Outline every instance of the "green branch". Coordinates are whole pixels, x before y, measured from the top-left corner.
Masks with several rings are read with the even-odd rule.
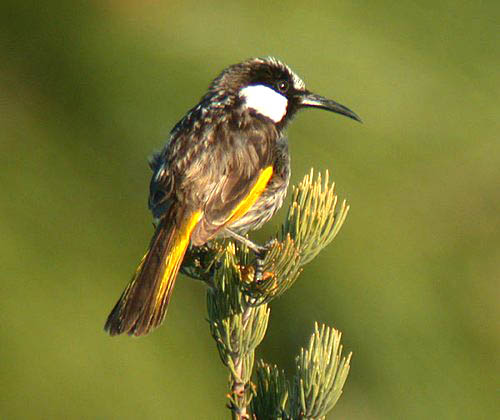
[[[264,272],[261,281],[255,281],[254,259],[250,251],[243,245],[229,241],[214,241],[202,247],[190,248],[184,260],[182,272],[194,278],[206,282],[209,287],[207,295],[208,322],[222,362],[229,370],[229,384],[228,405],[234,419],[294,419],[307,418],[321,419],[338,401],[349,370],[351,354],[346,358],[341,357],[342,347],[340,343],[341,333],[330,327],[315,325],[315,330],[306,349],[302,349],[296,360],[296,373],[291,381],[287,380],[284,372],[277,367],[261,361],[257,362],[255,384],[251,380],[254,366],[255,350],[266,334],[270,313],[269,302],[281,295],[293,285],[301,272],[301,267],[309,262],[335,238],[346,218],[349,208],[344,200],[338,207],[338,200],[327,172],[323,181],[320,174],[315,180],[312,170],[293,191],[292,199],[285,222],[276,237],[270,242],[264,262]]]

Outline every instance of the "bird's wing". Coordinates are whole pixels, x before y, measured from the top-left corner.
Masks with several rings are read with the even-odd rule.
[[[212,238],[215,234],[227,225],[237,220],[245,214],[260,196],[272,176],[276,150],[276,141],[279,135],[274,125],[254,123],[236,130],[231,130],[224,126],[209,131],[198,137],[185,134],[174,139],[161,154],[154,157],[151,163],[154,172],[150,187],[150,207],[156,219],[166,213],[172,202],[177,202],[192,211],[202,210],[203,216],[194,231],[191,239],[193,244],[200,245]]]
[[[210,186],[203,198],[203,217],[192,235],[192,243],[196,245],[202,244],[214,236],[217,232],[245,215],[245,214],[259,198],[273,174],[273,165],[275,158],[275,146],[277,133],[273,127],[265,126],[266,128],[242,130],[226,133],[217,142],[217,146],[212,149],[215,158],[210,166],[206,167],[204,174],[206,181],[202,183]]]

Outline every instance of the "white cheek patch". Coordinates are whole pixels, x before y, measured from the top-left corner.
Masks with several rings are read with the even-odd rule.
[[[244,98],[246,107],[254,110],[260,114],[265,116],[277,123],[283,119],[287,111],[288,99],[272,89],[263,85],[253,85],[243,88],[240,92],[240,96]]]

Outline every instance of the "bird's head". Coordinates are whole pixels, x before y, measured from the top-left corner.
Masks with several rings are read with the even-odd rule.
[[[318,108],[344,115],[360,122],[362,121],[355,113],[346,107],[334,101],[313,93],[306,89],[304,82],[285,64],[273,57],[251,59],[228,67],[211,83],[209,93],[220,93],[227,95],[234,96],[239,104],[271,120],[277,125],[284,127],[300,108]]]

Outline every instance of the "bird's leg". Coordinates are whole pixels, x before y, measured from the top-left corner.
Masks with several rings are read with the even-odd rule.
[[[256,257],[255,266],[255,274],[254,279],[258,282],[262,280],[264,265],[265,257],[269,247],[257,245],[253,242],[247,238],[227,228],[226,227],[225,231],[229,236],[251,249],[254,253]]]
[[[259,254],[265,253],[267,250],[267,248],[262,246],[258,245],[247,238],[227,228],[226,227],[225,231],[228,235],[229,236],[251,249],[256,255]]]

